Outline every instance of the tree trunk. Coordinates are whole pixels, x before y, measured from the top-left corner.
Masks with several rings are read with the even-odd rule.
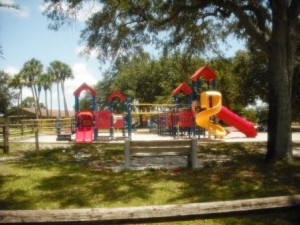
[[[39,102],[39,96],[35,85],[33,85],[34,93],[35,96],[34,97],[37,108],[37,113],[38,111],[40,118],[42,115]]]
[[[48,105],[47,94],[47,89],[44,89],[45,95],[45,99],[46,111],[46,115],[48,119],[49,117]]]
[[[269,48],[269,74],[270,78],[269,91],[269,109],[268,132],[268,142],[266,160],[269,162],[273,162],[277,160],[292,160],[291,119],[291,94],[292,80],[294,69],[295,55],[295,51],[293,48],[293,38],[286,34],[290,34],[288,16],[281,14],[286,14],[288,10],[283,9],[287,6],[285,1],[277,1],[277,3],[273,5],[273,28]]]
[[[20,103],[21,107],[23,106],[21,105],[23,100],[23,88],[20,88]]]
[[[39,119],[39,114],[38,113],[36,100],[34,90],[33,85],[30,86],[32,93],[32,94],[34,101],[34,105],[36,117],[36,119]]]
[[[50,117],[52,117],[52,110],[53,106],[52,105],[53,101],[52,88],[52,84],[49,90],[50,92]]]
[[[65,117],[69,117],[68,109],[65,95],[64,82],[63,80],[61,83],[61,86],[63,98],[64,103]]]
[[[59,81],[57,81],[57,90],[58,104],[58,115],[60,119],[61,117],[60,102],[60,98],[59,85]]]

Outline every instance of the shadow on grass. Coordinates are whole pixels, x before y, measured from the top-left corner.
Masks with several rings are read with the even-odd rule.
[[[22,161],[7,164],[8,168],[13,171],[18,167],[21,171],[23,179],[32,179],[31,189],[28,193],[24,187],[6,187],[7,183],[18,179],[12,172],[0,178],[0,184],[2,190],[0,204],[2,209],[66,208],[132,206],[200,202],[216,201],[297,194],[300,189],[300,160],[296,160],[293,164],[289,165],[282,163],[267,166],[264,162],[264,144],[211,144],[198,148],[201,154],[208,157],[203,168],[195,170],[180,168],[176,170],[164,169],[157,170],[149,169],[142,171],[128,171],[114,172],[106,170],[94,171],[91,165],[96,161],[101,163],[112,162],[123,163],[123,145],[105,145],[78,145],[45,149],[38,154],[27,152]]]

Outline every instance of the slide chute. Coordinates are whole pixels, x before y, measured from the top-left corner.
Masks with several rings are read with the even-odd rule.
[[[223,106],[222,106],[220,111],[217,115],[217,117],[225,123],[234,127],[244,134],[248,137],[256,137],[257,133],[257,132],[253,124],[252,123],[236,114],[227,108]]]

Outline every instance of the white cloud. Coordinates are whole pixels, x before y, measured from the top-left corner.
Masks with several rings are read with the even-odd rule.
[[[0,8],[0,11],[5,11],[11,13],[15,16],[22,18],[28,18],[30,15],[30,8],[26,6],[20,5],[19,4],[19,9],[11,8],[6,8],[4,7]],[[15,0],[1,0],[1,3],[8,5],[18,5],[13,1]]]
[[[74,78],[73,80],[70,80],[71,82],[70,86],[74,88],[74,84],[76,88],[75,89],[85,82],[89,85],[93,85],[97,83],[97,81],[95,77],[92,73],[87,67],[86,64],[82,63],[75,63],[72,67]]]
[[[78,17],[77,19],[82,22],[86,21],[91,15],[101,10],[102,8],[102,6],[98,3],[94,1],[89,2],[88,4],[84,4],[83,8],[79,12]]]
[[[4,72],[5,72],[11,76],[15,75],[15,74],[19,73],[20,69],[16,67],[12,66],[8,66],[5,70],[4,68]]]
[[[71,66],[73,72],[74,78],[75,79],[72,79],[66,80],[65,85],[65,90],[66,98],[69,110],[73,110],[72,109],[75,103],[75,98],[73,94],[75,90],[85,82],[86,83],[90,86],[92,86],[96,84],[97,80],[92,72],[87,68],[86,64],[82,63],[76,63]],[[56,85],[54,85],[53,88],[53,94],[57,95],[56,94],[57,90],[56,89]],[[56,97],[53,105],[54,106],[52,107],[57,109]]]
[[[89,50],[83,46],[79,46],[75,51],[76,51],[76,55],[81,56],[87,56],[92,59],[96,59],[99,56],[100,52],[99,50],[95,48],[91,50]]]
[[[92,14],[93,14],[101,10],[102,8],[101,3],[100,5],[96,0],[92,1],[84,2],[83,6],[80,8],[78,8],[68,14],[69,18],[75,20],[82,22],[84,22],[88,20]],[[61,5],[60,9],[63,13],[67,13],[68,9],[68,7],[67,3],[63,2]],[[49,7],[49,3],[45,3],[39,6],[39,10],[43,12]]]

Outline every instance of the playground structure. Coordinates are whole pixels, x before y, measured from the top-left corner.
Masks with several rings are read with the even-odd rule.
[[[180,133],[188,133],[189,137],[192,135],[205,135],[204,129],[208,131],[208,137],[214,136],[217,138],[223,138],[228,132],[221,126],[216,123],[217,119],[221,120],[225,123],[236,128],[237,129],[248,137],[254,137],[257,135],[257,131],[252,123],[241,117],[222,105],[222,96],[220,92],[216,91],[216,75],[213,70],[206,66],[203,66],[194,73],[190,78],[191,86],[184,82],[178,85],[178,87],[172,91],[174,98],[175,106],[172,111],[159,115],[158,124],[159,130],[158,134],[164,134],[170,132],[174,137]],[[186,96],[187,100],[186,106],[179,109],[179,101],[178,96],[181,91]],[[210,90],[201,93],[196,91],[200,89],[200,79],[204,79],[207,83]]]
[[[257,131],[252,123],[241,117],[222,105],[222,97],[221,93],[214,91],[208,91],[200,94],[201,98],[200,102],[201,108],[205,108],[205,111],[199,112],[196,116],[196,122],[199,126],[204,128],[208,130],[209,136],[212,134],[220,138],[224,137],[227,134],[224,128],[211,122],[209,118],[212,116],[216,116],[225,123],[234,127],[243,133],[248,137],[254,137],[257,135]],[[194,86],[194,83],[202,77],[208,82],[215,88],[216,84],[216,75],[213,70],[206,66],[203,66],[193,74],[190,78],[192,82],[192,86]],[[194,88],[191,89],[194,90]]]
[[[205,130],[208,130],[208,137],[224,138],[228,132],[222,126],[216,123],[217,118],[227,124],[234,127],[243,133],[248,137],[254,137],[258,134],[253,124],[231,111],[222,104],[222,97],[221,93],[215,90],[216,86],[216,75],[213,70],[206,66],[199,68],[190,78],[191,86],[184,82],[180,84],[173,90],[172,94],[174,97],[174,104],[161,104],[131,103],[131,98],[127,98],[118,90],[114,91],[108,98],[109,106],[109,110],[100,111],[96,111],[96,105],[95,100],[96,92],[84,82],[74,93],[75,99],[76,143],[90,143],[98,138],[99,131],[104,130],[105,133],[109,129],[109,138],[114,138],[114,129],[122,129],[123,137],[126,137],[126,129],[127,127],[128,137],[131,137],[132,130],[132,126],[138,127],[140,123],[140,119],[135,116],[142,116],[142,121],[147,120],[147,126],[153,130],[154,125],[156,125],[158,135],[171,135],[175,136],[188,134],[189,137],[198,135],[199,139],[201,134],[205,136]],[[79,96],[82,90],[89,91],[92,97],[93,111],[79,111]],[[122,103],[123,113],[118,115],[114,115],[112,103],[114,99],[118,99]],[[204,79],[212,90],[200,93],[201,79]],[[182,91],[187,100],[185,104],[179,103],[179,95]],[[146,111],[139,111],[142,106],[147,107]]]
[[[99,136],[99,131],[104,130],[106,131],[109,130],[109,135],[108,137],[112,138],[114,134],[114,129],[123,129],[123,134],[125,137],[125,126],[123,114],[122,116],[116,116],[116,121],[114,121],[113,109],[112,104],[113,99],[117,98],[124,103],[126,99],[124,95],[121,94],[118,90],[114,92],[109,96],[108,100],[110,104],[109,110],[105,110],[99,111],[96,110],[96,100],[95,102],[96,95],[96,91],[84,82],[79,88],[75,90],[74,94],[75,98],[75,118],[76,124],[75,135],[76,133],[75,140],[76,143],[90,143],[97,140]],[[92,101],[93,111],[79,111],[79,97],[82,91],[89,91],[92,97]]]
[[[90,143],[96,138],[95,119],[96,103],[95,99],[96,95],[96,91],[89,86],[85,83],[83,83],[80,87],[76,89],[74,93],[73,93],[75,97],[75,119],[76,127],[75,131],[76,135],[75,141],[78,143]],[[85,91],[83,90],[89,91],[92,97],[92,104],[93,110],[92,112],[88,111],[79,111],[79,97],[82,91]]]

